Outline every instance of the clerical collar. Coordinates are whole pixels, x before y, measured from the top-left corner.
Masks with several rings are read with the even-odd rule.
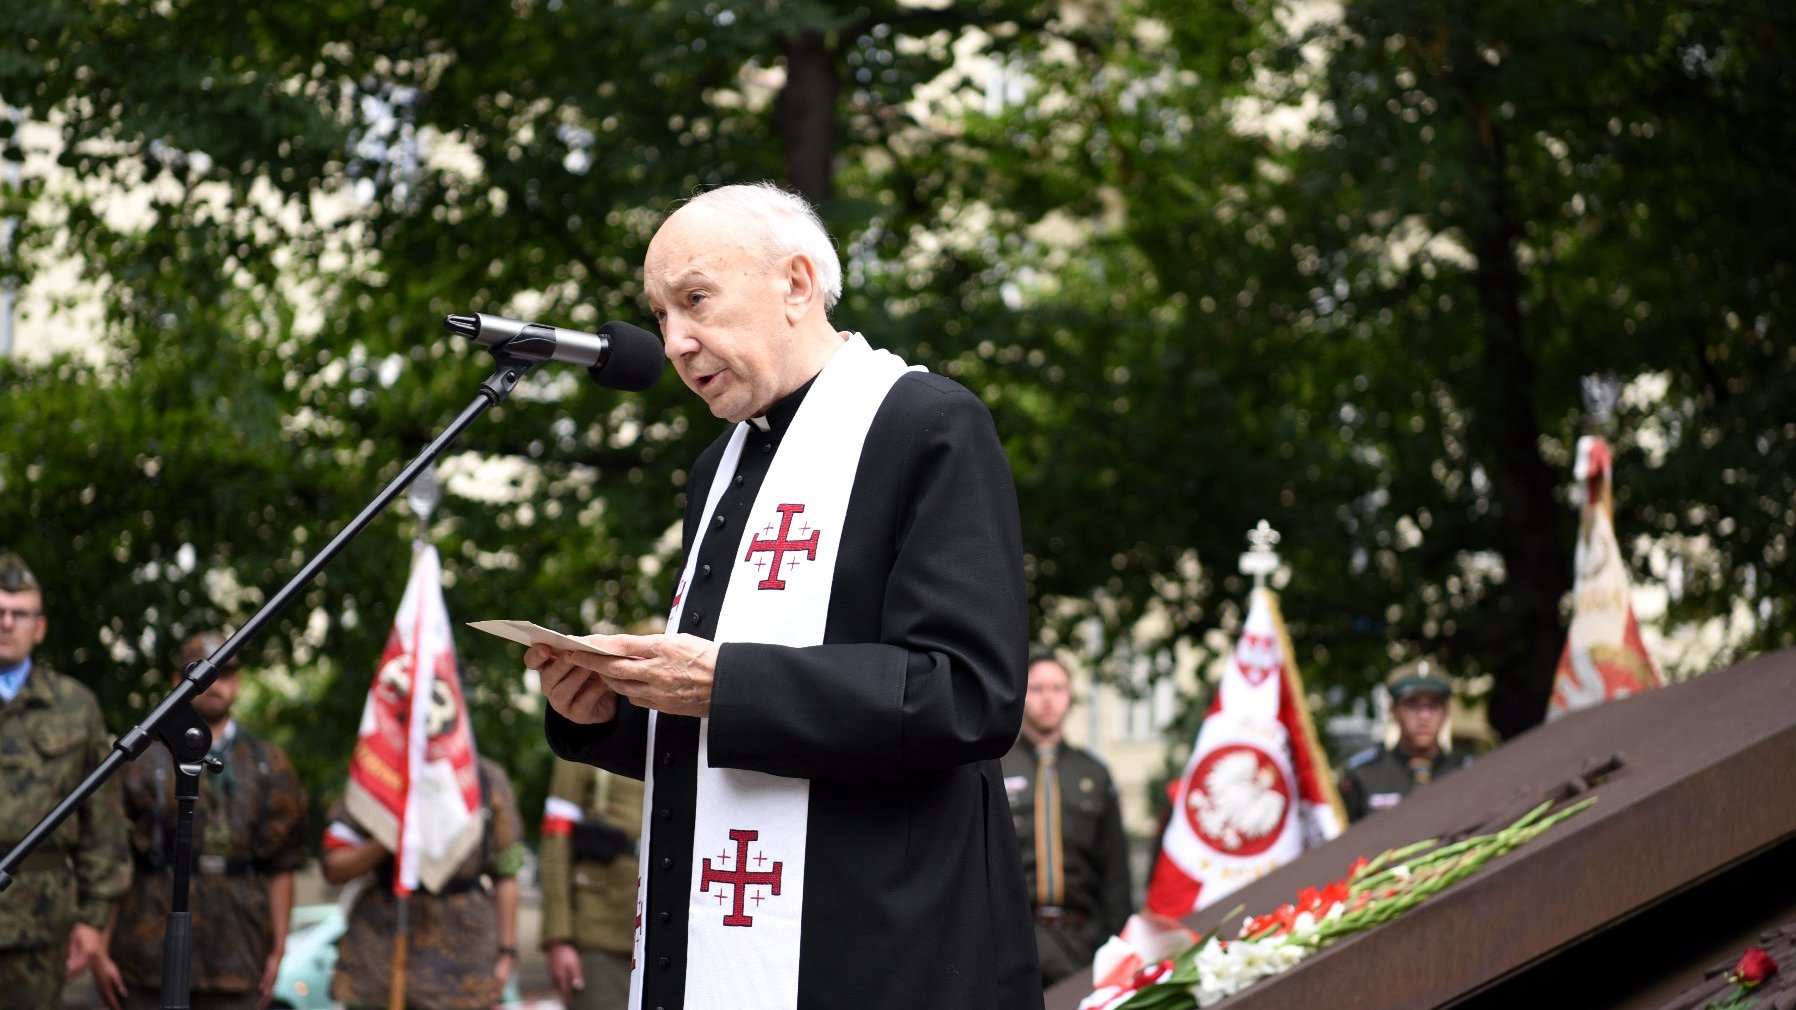
[[[749,422],[760,432],[772,432],[782,434],[790,425],[809,390],[815,383],[816,376],[813,377],[792,393],[778,401],[762,415],[750,418]]]

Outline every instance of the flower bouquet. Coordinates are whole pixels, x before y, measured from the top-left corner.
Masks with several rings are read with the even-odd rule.
[[[1199,935],[1162,916],[1137,915],[1096,953],[1093,966],[1094,990],[1079,1005],[1079,1010],[1185,1010],[1210,1006],[1268,976],[1284,972],[1333,941],[1394,918],[1483,866],[1595,803],[1595,796],[1549,814],[1554,801],[1546,801],[1501,830],[1445,845],[1433,838],[1355,861],[1344,878],[1320,888],[1304,888],[1293,902],[1244,921],[1235,940]],[[1230,922],[1243,910],[1239,907],[1222,918]]]

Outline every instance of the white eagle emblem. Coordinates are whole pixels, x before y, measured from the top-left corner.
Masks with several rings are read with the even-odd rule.
[[[1256,749],[1239,745],[1219,748],[1195,768],[1187,802],[1192,823],[1200,835],[1222,852],[1245,854],[1267,847],[1282,829],[1289,804],[1288,789],[1278,768]]]

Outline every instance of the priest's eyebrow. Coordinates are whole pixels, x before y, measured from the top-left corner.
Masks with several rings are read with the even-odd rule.
[[[707,285],[713,283],[711,275],[702,268],[693,267],[685,270],[678,274],[663,286],[665,291],[674,292],[688,290],[693,287]]]

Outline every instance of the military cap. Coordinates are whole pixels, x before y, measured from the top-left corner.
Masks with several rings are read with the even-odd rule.
[[[1446,696],[1452,694],[1452,686],[1431,660],[1419,659],[1402,664],[1393,670],[1386,679],[1386,687],[1393,699],[1424,692]]]
[[[40,591],[40,586],[33,572],[18,554],[9,551],[0,553],[0,591],[15,593],[31,591]]]

